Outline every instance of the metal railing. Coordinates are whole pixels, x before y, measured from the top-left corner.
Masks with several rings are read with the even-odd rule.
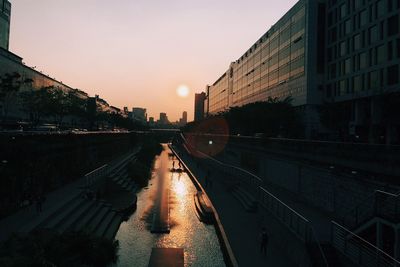
[[[343,217],[342,222],[345,226],[352,230],[363,223],[377,216],[388,219],[395,220],[399,220],[400,218],[399,214],[400,210],[400,196],[400,192],[395,194],[379,190],[375,190],[374,192],[353,208]]]
[[[104,165],[92,171],[85,175],[86,183],[86,187],[89,187],[93,185],[98,179],[107,175],[109,170],[107,164]]]
[[[356,264],[363,266],[369,267],[384,266],[400,266],[400,262],[395,259],[383,251],[349,230],[335,222],[331,220],[331,241],[333,246],[338,250],[349,258]]]

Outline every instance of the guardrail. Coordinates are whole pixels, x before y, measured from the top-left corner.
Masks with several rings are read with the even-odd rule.
[[[85,175],[86,183],[86,187],[89,187],[93,185],[95,181],[104,176],[107,175],[108,171],[109,171],[108,166],[107,164],[104,165],[92,171]]]
[[[384,266],[400,266],[400,262],[395,259],[386,253],[359,236],[344,227],[333,221],[331,221],[331,241],[332,245],[342,253],[352,260],[356,264],[363,266],[369,267]]]

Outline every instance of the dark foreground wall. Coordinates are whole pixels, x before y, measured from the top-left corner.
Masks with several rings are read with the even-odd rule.
[[[134,145],[136,141],[136,135],[128,133],[89,133],[85,134],[48,134],[22,135],[0,134],[0,217],[11,212],[16,210],[23,202],[36,196],[53,190],[82,176],[86,173],[106,163],[131,149]]]

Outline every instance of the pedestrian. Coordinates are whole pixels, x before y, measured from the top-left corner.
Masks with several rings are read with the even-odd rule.
[[[268,235],[266,231],[266,228],[264,227],[262,227],[262,230],[260,236],[260,252],[263,253],[264,256],[266,256],[267,250],[268,239]]]

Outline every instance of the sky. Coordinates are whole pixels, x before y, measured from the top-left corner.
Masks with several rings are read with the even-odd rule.
[[[176,121],[181,117],[183,111],[187,111],[189,120],[193,120],[194,104],[194,93],[203,92],[207,84],[211,84],[216,80],[228,69],[229,63],[237,59],[295,4],[297,0],[126,0],[12,0],[12,9],[10,43],[10,51],[24,58],[24,62],[29,66],[36,66],[38,70],[74,88],[79,88],[93,97],[96,93],[110,104],[121,108],[125,106],[147,108],[148,115],[159,119],[159,112],[166,112],[170,121]],[[180,96],[175,92],[180,85],[185,85],[190,89],[187,97]]]

